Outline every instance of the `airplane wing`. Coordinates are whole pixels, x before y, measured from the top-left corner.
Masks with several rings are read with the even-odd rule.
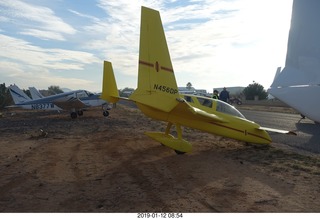
[[[53,101],[53,103],[62,109],[66,110],[79,109],[85,108],[88,107],[87,105],[82,102],[82,101],[77,98],[72,97],[68,99],[61,98],[63,99],[58,99]]]
[[[261,127],[257,129],[264,130],[269,132],[273,132],[283,134],[293,135],[297,135],[294,131],[290,131],[277,129],[265,127]]]
[[[182,98],[177,98],[178,103],[179,102],[173,110],[179,112],[180,115],[183,115],[190,119],[195,118],[193,119],[198,120],[207,121],[205,122],[211,121],[223,123],[227,123],[228,121],[214,114],[210,113],[208,113],[200,109],[196,108],[192,106]]]

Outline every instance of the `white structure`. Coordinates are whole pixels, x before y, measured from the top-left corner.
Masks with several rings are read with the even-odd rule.
[[[285,67],[282,71],[279,67],[272,84],[268,91],[272,95],[298,111],[313,121],[320,123],[320,24],[320,0],[294,0],[292,11],[291,26],[289,34],[287,54]]]

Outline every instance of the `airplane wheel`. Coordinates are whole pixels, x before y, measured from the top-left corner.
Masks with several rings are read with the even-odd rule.
[[[72,119],[76,119],[77,117],[77,113],[75,112],[71,112],[71,114],[70,114]]]
[[[186,153],[187,152],[183,152],[181,151],[175,150],[176,154],[178,155],[182,155]]]
[[[83,111],[81,110],[80,110],[77,112],[79,116],[82,116],[83,115]]]
[[[109,116],[109,112],[108,111],[104,111],[103,114],[106,118],[107,117]]]

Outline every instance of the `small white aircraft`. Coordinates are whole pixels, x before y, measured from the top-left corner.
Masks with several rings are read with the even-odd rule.
[[[32,89],[34,99],[32,99],[28,96],[16,85],[12,85],[8,87],[15,104],[16,105],[8,107],[19,107],[24,109],[37,110],[54,110],[58,111],[65,110],[69,110],[72,119],[77,118],[78,115],[81,116],[83,115],[83,109],[88,107],[101,106],[106,105],[106,101],[102,100],[100,97],[100,95],[94,94],[85,90],[77,90],[44,97],[34,88],[34,90]],[[103,113],[104,116],[108,116],[110,114],[105,110]],[[37,92],[41,95],[34,96]]]

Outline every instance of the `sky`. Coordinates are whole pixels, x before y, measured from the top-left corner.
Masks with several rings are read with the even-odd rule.
[[[183,87],[189,82],[197,89],[205,89],[210,93],[214,88],[240,86],[246,87],[254,81],[264,86],[265,89],[269,88],[273,80],[277,67],[284,67],[290,26],[292,6],[292,0],[146,0],[22,0],[0,0],[0,83],[15,84],[24,89],[33,86],[39,89],[46,89],[52,85],[72,89],[84,89],[94,92],[101,92],[102,86],[103,60],[112,62],[119,89],[137,87],[140,22],[141,5],[159,10],[163,24],[178,86]]]

